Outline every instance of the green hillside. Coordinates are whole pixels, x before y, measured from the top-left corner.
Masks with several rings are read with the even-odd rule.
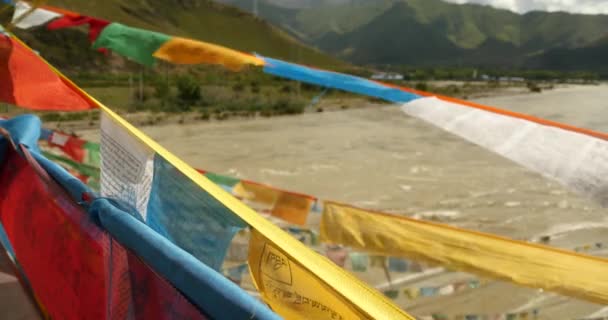
[[[553,70],[575,71],[580,70],[591,70],[605,74],[608,73],[608,67],[605,62],[608,55],[608,36],[592,44],[581,48],[560,48],[552,49],[542,54],[530,57],[527,61],[527,66],[531,68]],[[570,63],[576,60],[576,64]]]
[[[576,60],[554,61],[572,56],[554,52],[577,52],[577,56],[589,49],[595,52],[595,43],[608,33],[608,15],[587,15],[563,13],[531,12],[523,15],[486,6],[469,4],[461,5],[435,0],[374,0],[346,2],[337,5],[328,3],[306,8],[293,9],[280,7],[270,0],[260,0],[260,16],[282,27],[301,39],[327,52],[356,63],[371,64],[455,65],[506,67],[523,67],[537,65],[560,65],[568,69],[589,68],[590,64],[603,67],[603,60],[587,61],[583,64]],[[250,10],[250,0],[220,0]],[[548,64],[538,62],[547,60],[556,62]],[[546,54],[552,57],[541,58]]]
[[[260,16],[275,25],[312,44],[317,40],[330,32],[344,33],[352,31],[363,25],[368,23],[391,7],[393,0],[364,1],[355,3],[357,5],[322,5],[321,1],[318,5],[313,5],[303,8],[293,8],[293,4],[285,7],[275,4],[281,1],[263,0],[259,0],[258,9]],[[252,0],[218,0],[218,2],[229,4],[247,11],[252,11]]]
[[[327,67],[343,65],[340,61],[304,45],[283,31],[250,14],[230,6],[219,4],[209,0],[115,0],[93,1],[71,0],[50,0],[49,4],[97,17],[179,36],[187,37],[224,45],[228,47],[248,52],[256,52],[268,56]],[[35,30],[18,31],[32,46],[60,67],[73,67],[76,60],[78,66],[101,65],[98,61],[105,59],[92,51],[86,41],[84,30],[62,30],[51,32],[41,28]]]

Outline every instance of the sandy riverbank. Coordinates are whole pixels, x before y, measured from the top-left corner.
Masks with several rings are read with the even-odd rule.
[[[442,81],[429,81],[425,83],[429,90],[437,90],[440,94],[449,95],[454,95],[460,98],[473,99],[533,94],[523,83],[505,84],[494,86],[484,82]],[[211,123],[264,117],[260,115],[254,116],[250,114],[246,116],[232,114],[224,116],[209,114],[203,118],[202,109],[197,111],[179,113],[155,112],[148,111],[126,112],[122,108],[117,110],[133,124],[140,127],[145,126],[154,126],[174,124]],[[303,113],[316,113],[368,108],[375,108],[388,104],[378,100],[347,94],[318,97],[308,102]],[[66,132],[75,133],[89,129],[97,129],[98,121],[87,116],[83,121],[75,121],[49,122],[48,125],[60,128]],[[557,85],[547,84],[542,86],[548,90],[560,89],[572,86],[563,84]],[[12,109],[13,114],[24,113],[23,109]],[[274,115],[273,118],[281,117],[285,115]],[[411,86],[417,85],[412,82]]]

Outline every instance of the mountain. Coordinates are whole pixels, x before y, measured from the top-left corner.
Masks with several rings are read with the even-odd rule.
[[[591,70],[604,73],[606,72],[605,61],[608,56],[608,36],[592,44],[581,48],[560,48],[552,49],[540,55],[531,58],[527,61],[529,67],[538,69],[575,71],[582,70]],[[576,60],[576,64],[569,63]]]
[[[293,8],[295,9],[312,8],[330,6],[336,6],[350,4],[361,4],[370,1],[368,0],[265,0],[265,2],[274,6],[286,8]],[[221,0],[217,2],[231,3],[230,0]],[[247,0],[251,7],[255,0]],[[241,3],[246,4],[246,1]]]
[[[608,68],[593,52],[600,52],[608,44],[600,42],[608,33],[608,16],[573,14],[562,12],[532,12],[520,14],[487,6],[468,4],[461,5],[435,0],[317,0],[295,8],[291,1],[271,0],[259,0],[258,13],[264,18],[311,45],[348,61],[364,64],[453,65],[508,67],[554,66],[561,69]],[[251,11],[253,0],[220,0]],[[590,57],[591,61],[578,61],[578,57]]]
[[[258,12],[260,16],[271,23],[312,44],[326,33],[333,31],[343,33],[351,31],[369,22],[382,13],[389,9],[392,1],[346,0],[258,0]],[[216,0],[222,3],[229,4],[250,12],[254,12],[254,0]]]
[[[315,65],[326,66],[345,65],[339,60],[303,44],[292,36],[259,18],[236,8],[216,3],[210,0],[122,0],[100,1],[64,0],[49,0],[49,4],[85,14],[136,27],[140,27],[178,36],[182,36],[223,45],[246,52],[257,52],[264,55]],[[83,29],[70,29],[54,31],[48,31],[43,28],[16,32],[53,63],[62,68],[74,66],[74,61],[78,61],[78,67],[94,65],[96,59],[103,59],[89,47]]]

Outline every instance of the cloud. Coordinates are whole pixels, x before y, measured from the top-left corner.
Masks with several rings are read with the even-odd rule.
[[[446,1],[456,3],[473,3],[489,5],[499,8],[503,8],[522,13],[534,10],[551,11],[565,11],[574,13],[597,14],[608,14],[608,0],[444,0]]]

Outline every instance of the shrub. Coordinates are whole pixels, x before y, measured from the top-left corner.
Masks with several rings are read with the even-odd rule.
[[[178,92],[177,97],[179,103],[185,111],[192,105],[196,105],[202,98],[200,85],[197,79],[189,75],[177,77],[177,88]]]
[[[62,119],[62,115],[59,113],[53,112],[49,112],[51,113],[45,113],[41,115],[41,118],[43,122],[52,122],[61,121]]]
[[[275,113],[280,114],[285,114],[289,115],[298,114],[302,113],[304,111],[305,105],[298,101],[291,99],[287,99],[284,98],[277,100],[274,104],[272,108]]]
[[[142,103],[147,101],[150,97],[150,92],[144,88],[141,92],[139,88],[136,88],[133,92],[133,94],[132,99],[137,103]]]
[[[154,92],[154,96],[160,100],[162,105],[164,106],[169,100],[171,96],[171,88],[168,82],[162,80],[158,80],[153,83]]]
[[[532,82],[528,82],[527,85],[527,87],[531,92],[538,93],[542,92],[542,90],[536,83]]]
[[[290,85],[284,85],[280,90],[280,92],[285,93],[290,93],[294,90],[293,89]]]
[[[216,120],[220,121],[227,120],[229,117],[229,113],[227,112],[220,112],[216,114]]]
[[[415,89],[421,91],[428,91],[428,84],[425,82],[419,82],[415,84]]]
[[[242,83],[237,83],[233,85],[232,88],[235,93],[240,93],[244,91],[245,87]]]
[[[204,120],[206,121],[210,119],[210,114],[208,112],[204,111],[205,112],[201,112],[199,118],[200,120]]]
[[[259,94],[261,90],[259,86],[258,85],[254,85],[252,84],[251,88],[251,92],[255,94]]]
[[[315,92],[321,90],[322,88],[316,85],[314,85],[306,83],[302,83],[301,86],[302,91],[311,91]]]
[[[271,110],[267,108],[263,109],[260,113],[260,115],[263,117],[271,117],[273,114],[272,110]]]

